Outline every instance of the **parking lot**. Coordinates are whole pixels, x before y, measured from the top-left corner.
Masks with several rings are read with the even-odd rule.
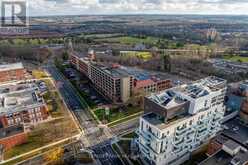
[[[105,99],[102,95],[100,95],[94,87],[86,77],[79,72],[73,68],[68,67],[68,68],[65,69],[65,73],[64,74],[73,84],[77,89],[88,104],[91,108],[94,108],[109,104],[111,103]]]

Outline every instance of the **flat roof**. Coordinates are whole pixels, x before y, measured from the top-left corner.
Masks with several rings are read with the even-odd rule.
[[[229,129],[222,130],[222,134],[229,138],[234,140],[240,144],[241,144],[248,149],[248,127],[242,124],[239,119],[235,119],[231,120],[223,124]]]
[[[32,108],[39,107],[43,105],[44,103],[42,97],[37,94],[37,91],[38,87],[33,83],[27,83],[23,84],[16,84],[16,87],[13,83],[11,86],[10,84],[8,89],[6,85],[4,86],[0,86],[0,114],[7,114],[5,115],[11,114],[15,112],[20,112],[27,109]]]
[[[106,73],[110,75],[115,78],[127,77],[132,76],[130,75],[124,70],[119,67],[117,67],[109,66],[97,63],[93,63],[94,66],[100,69]]]
[[[174,124],[182,121],[188,118],[190,116],[188,115],[182,115],[176,116],[176,117],[171,119],[166,122],[164,121],[164,117],[160,116],[159,114],[153,113],[147,113],[142,116],[142,118],[157,128],[161,130],[166,128]]]
[[[163,107],[167,109],[178,106],[187,102],[189,100],[183,99],[179,96],[183,95],[196,99],[205,96],[209,95],[210,93],[220,89],[226,84],[226,80],[215,77],[208,77],[206,78],[189,84],[181,85],[181,86],[165,90],[161,92],[152,94],[151,96],[147,97],[149,99]]]
[[[220,150],[220,151],[206,159],[200,163],[198,164],[201,165],[227,165],[231,164],[242,165],[248,162],[248,152],[243,150],[239,151],[234,157],[230,155],[226,152],[224,150]]]
[[[231,161],[232,160],[232,156],[231,156],[227,153],[224,151],[222,150],[218,152],[214,155],[208,158],[199,164],[200,165],[228,165]]]
[[[15,70],[20,69],[24,69],[24,67],[22,63],[14,63],[10,64],[6,64],[0,65],[0,73],[2,71]]]
[[[0,129],[0,139],[5,138],[16,135],[17,134],[23,133],[24,131],[24,127],[21,125],[17,125],[19,126],[13,126],[6,128],[4,128]]]

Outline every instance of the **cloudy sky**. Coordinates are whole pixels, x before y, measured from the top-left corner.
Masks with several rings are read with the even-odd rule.
[[[29,0],[30,15],[59,15],[94,14],[236,14],[240,15],[244,14],[248,15],[248,0]]]

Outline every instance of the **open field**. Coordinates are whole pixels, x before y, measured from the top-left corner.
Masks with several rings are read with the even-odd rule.
[[[226,55],[225,54],[224,59],[236,62],[244,62],[248,63],[248,57],[236,56]]]
[[[36,79],[47,78],[48,77],[46,73],[40,70],[34,70],[33,69],[32,74]]]
[[[102,39],[98,40],[98,41],[102,40],[100,41],[114,42],[124,44],[134,44],[141,43],[148,44],[153,45],[151,44],[156,44],[156,41],[157,43],[159,39],[154,37],[149,37],[141,38],[133,37],[126,36],[122,37],[117,37]]]
[[[124,58],[131,58],[136,57],[143,60],[150,60],[152,58],[152,54],[151,52],[137,51],[121,51],[120,54],[121,57]]]

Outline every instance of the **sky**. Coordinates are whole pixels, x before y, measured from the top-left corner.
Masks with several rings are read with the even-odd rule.
[[[244,15],[248,15],[248,0],[29,0],[29,12],[31,16],[58,15],[75,15],[108,14],[209,14],[213,14]]]

